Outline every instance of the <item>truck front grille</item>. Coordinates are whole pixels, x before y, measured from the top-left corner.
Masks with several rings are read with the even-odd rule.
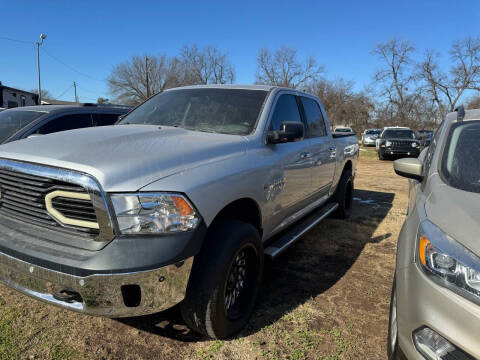
[[[82,186],[65,182],[58,180],[0,168],[0,214],[14,219],[45,227],[73,233],[81,234],[93,237],[99,234],[99,230],[97,229],[62,224],[54,219],[47,210],[45,202],[45,196],[52,191],[59,190],[85,194],[86,192]],[[52,200],[52,207],[69,218],[93,222],[97,222],[95,211],[91,200],[71,199],[67,197],[57,197]]]

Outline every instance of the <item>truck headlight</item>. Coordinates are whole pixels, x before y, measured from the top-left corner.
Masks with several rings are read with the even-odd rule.
[[[387,147],[390,147],[392,144],[392,142],[387,140],[385,143],[386,148]]]
[[[147,234],[174,233],[188,231],[194,229],[199,222],[199,216],[194,208],[184,196],[180,194],[162,193],[133,193],[129,194],[112,194],[111,199],[121,234]]]
[[[440,285],[446,287],[460,295],[480,305],[480,258],[475,255],[450,237],[429,221],[424,221],[421,225],[418,237],[418,260],[421,267],[430,278]]]

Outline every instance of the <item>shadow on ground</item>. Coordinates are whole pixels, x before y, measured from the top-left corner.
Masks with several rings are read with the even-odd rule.
[[[264,279],[256,309],[248,326],[239,336],[245,336],[256,332],[279,319],[287,313],[327,290],[339,281],[350,268],[368,243],[378,243],[390,237],[390,232],[373,236],[375,231],[391,209],[395,194],[390,193],[362,190],[356,190],[353,213],[349,220],[327,219],[312,229],[300,240],[277,259],[266,263]],[[179,305],[171,309],[157,314],[135,318],[119,319],[118,321],[141,330],[183,342],[205,341],[205,338],[190,331],[181,318]]]

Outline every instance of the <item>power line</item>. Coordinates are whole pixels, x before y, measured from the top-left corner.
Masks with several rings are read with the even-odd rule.
[[[15,39],[8,37],[0,36],[0,39],[5,40],[21,43],[25,43],[33,45],[34,43],[34,42],[22,40]]]
[[[62,95],[57,96],[56,99],[59,99],[64,95],[72,88],[73,84],[71,84],[65,91],[60,94]]]
[[[54,56],[47,51],[43,48],[42,50],[50,57],[66,67],[80,75],[84,76],[92,80],[102,82],[104,81],[93,77],[74,68],[58,58]]]

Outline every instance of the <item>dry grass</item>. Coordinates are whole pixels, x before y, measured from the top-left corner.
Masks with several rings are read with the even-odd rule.
[[[389,298],[394,267],[396,240],[407,208],[407,181],[395,176],[391,162],[379,162],[369,150],[361,153],[356,184],[354,216],[346,221],[328,219],[315,228],[277,260],[267,264],[265,279],[257,308],[249,325],[237,338],[226,341],[211,341],[190,333],[181,320],[177,308],[158,314],[138,319],[116,320],[90,317],[58,309],[27,298],[5,287],[0,285],[0,360],[17,358],[50,359],[223,359],[385,359]]]

